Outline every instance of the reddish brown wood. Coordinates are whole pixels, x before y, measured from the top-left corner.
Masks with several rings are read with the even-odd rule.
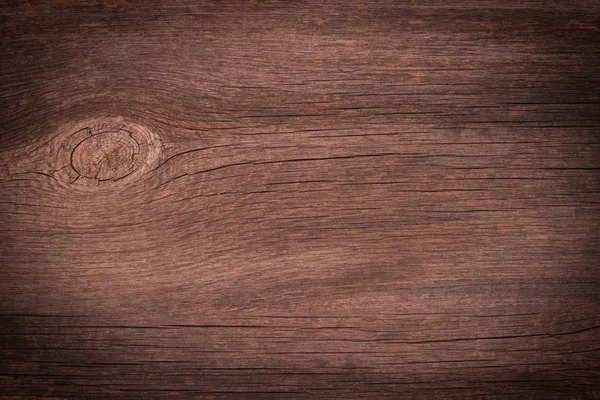
[[[132,1],[46,2],[29,0],[0,5],[0,130],[0,397],[4,399],[63,398],[214,398],[591,399],[600,398],[600,258],[599,254],[600,124],[600,8],[597,1],[387,1]]]

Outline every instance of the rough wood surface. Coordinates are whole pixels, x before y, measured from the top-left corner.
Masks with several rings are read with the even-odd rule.
[[[255,398],[600,399],[600,66],[600,4],[596,1],[313,1],[29,1],[3,2],[0,8],[0,331],[0,394],[3,399],[64,398]]]

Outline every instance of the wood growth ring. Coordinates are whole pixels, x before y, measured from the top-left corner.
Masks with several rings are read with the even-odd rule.
[[[58,165],[55,176],[59,181],[70,186],[93,188],[106,187],[129,182],[138,178],[145,172],[157,166],[161,151],[161,143],[157,135],[146,128],[136,124],[115,120],[92,120],[67,129],[63,132],[66,136],[58,155]]]

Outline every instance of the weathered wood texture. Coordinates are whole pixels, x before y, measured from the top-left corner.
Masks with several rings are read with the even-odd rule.
[[[0,389],[2,398],[389,398],[466,399],[471,398],[600,399],[600,134],[600,4],[596,1],[286,1],[38,2],[30,0],[0,6],[0,242],[0,271]]]

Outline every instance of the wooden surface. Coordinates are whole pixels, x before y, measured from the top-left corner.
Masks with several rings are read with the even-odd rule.
[[[0,7],[0,331],[0,396],[4,399],[64,398],[348,399],[361,398],[428,399],[600,399],[600,130],[600,4],[596,1],[249,1],[75,2],[5,1]]]

